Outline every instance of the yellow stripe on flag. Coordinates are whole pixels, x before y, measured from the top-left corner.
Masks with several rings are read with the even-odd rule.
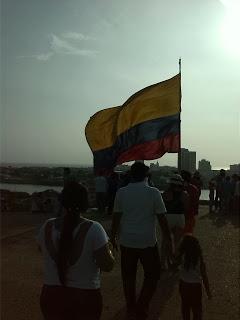
[[[120,134],[137,125],[147,121],[177,114],[180,112],[180,97],[181,93],[180,86],[181,78],[179,74],[170,79],[145,88],[136,93],[132,96],[121,106],[105,109],[96,113],[88,122],[85,130],[87,141],[93,152],[111,147],[113,146]]]
[[[122,107],[113,107],[111,108],[102,110],[98,112],[93,116],[89,120],[85,129],[85,133],[89,144],[92,150],[95,151],[111,147],[114,143],[117,137],[117,131],[116,133],[118,115]]]
[[[118,135],[129,129],[129,128],[148,120],[152,120],[158,118],[172,115],[180,112],[180,80],[181,82],[180,74],[179,74],[168,80],[159,83],[146,88],[138,92],[127,100],[124,105],[119,115],[117,133]]]

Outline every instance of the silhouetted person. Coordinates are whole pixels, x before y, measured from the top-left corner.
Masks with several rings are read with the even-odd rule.
[[[148,314],[148,307],[156,288],[160,275],[160,261],[156,236],[156,219],[157,219],[167,242],[168,249],[172,255],[172,243],[170,233],[165,215],[166,210],[160,193],[158,189],[149,186],[147,182],[149,167],[139,162],[135,162],[131,167],[131,174],[132,180],[127,186],[119,189],[116,194],[112,226],[111,241],[114,247],[116,247],[116,236],[119,230],[119,239],[121,251],[121,264],[122,278],[127,308],[127,319],[133,319],[134,316],[139,320],[146,319]],[[136,300],[136,280],[137,266],[140,259],[144,272],[144,282],[139,296]]]
[[[184,190],[186,190],[188,192],[190,200],[189,209],[189,218],[186,224],[185,228],[185,232],[193,233],[196,221],[196,218],[198,214],[199,204],[199,191],[197,187],[192,184],[191,183],[191,173],[187,171],[183,170],[181,171],[181,175],[184,181]]]
[[[221,210],[222,208],[222,200],[223,184],[225,180],[225,176],[226,174],[224,169],[221,169],[219,175],[215,178],[216,184],[216,188],[215,203],[215,207],[216,211],[217,209]]]
[[[214,200],[215,184],[213,180],[210,180],[209,183],[209,212],[211,213],[213,212]]]
[[[98,210],[101,214],[105,213],[105,209],[107,204],[107,196],[108,186],[106,177],[102,175],[100,175],[95,177],[95,183],[96,199]]]
[[[222,185],[222,208],[225,214],[229,214],[230,212],[230,208],[231,200],[233,192],[233,184],[231,182],[230,176],[227,176],[224,181]]]
[[[195,185],[197,188],[199,192],[199,199],[201,195],[201,191],[203,184],[203,182],[202,182],[200,173],[197,170],[193,175],[191,180],[191,184]]]

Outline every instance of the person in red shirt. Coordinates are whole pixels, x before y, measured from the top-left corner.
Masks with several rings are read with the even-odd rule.
[[[185,233],[193,233],[194,227],[195,227],[196,217],[198,215],[199,203],[199,191],[197,187],[195,185],[191,184],[191,173],[187,171],[183,170],[182,169],[181,174],[181,175],[184,181],[184,189],[188,192],[190,200],[189,213],[189,218],[185,225],[184,232]]]

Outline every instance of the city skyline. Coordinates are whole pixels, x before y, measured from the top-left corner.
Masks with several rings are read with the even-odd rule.
[[[175,0],[165,1],[154,0],[149,4],[142,0],[114,2],[105,0],[101,1],[73,0],[65,1],[3,0],[1,14],[2,18],[1,87],[1,133],[0,138],[1,150],[0,161],[10,163],[35,163],[81,165],[92,165],[92,154],[86,142],[84,131],[86,123],[93,114],[105,108],[121,105],[135,92],[149,85],[169,78],[178,73],[178,59],[182,57],[182,123],[181,134],[182,146],[197,151],[197,160],[208,158],[214,168],[226,168],[231,164],[238,163],[240,158],[239,143],[240,132],[239,93],[240,73],[240,47],[238,39],[240,30],[239,16],[240,12],[239,2],[235,0],[209,0],[197,1],[187,0],[183,3]],[[163,165],[177,165],[177,154],[168,154],[157,160]]]
[[[0,166],[12,166],[21,167],[25,166],[34,167],[34,166],[38,167],[45,167],[43,166],[50,167],[63,167],[88,168],[93,167],[93,164],[84,164],[80,165],[76,163],[27,163],[7,162],[0,162]],[[169,163],[163,164],[159,164],[160,159],[157,159],[153,160],[143,161],[149,166],[152,164],[157,165],[158,162],[159,166],[159,167],[170,166],[168,167],[173,167],[177,168],[177,163],[172,165],[168,164]],[[227,170],[231,170],[231,166],[238,166],[240,165],[237,161],[234,163],[229,164],[227,167],[212,167],[212,171],[217,171],[222,169]],[[196,162],[196,170],[199,170],[199,163],[203,160],[208,161],[208,160],[204,158],[197,161]],[[133,163],[131,162],[129,163],[123,163],[123,165],[130,165]],[[212,163],[209,160],[210,164]]]

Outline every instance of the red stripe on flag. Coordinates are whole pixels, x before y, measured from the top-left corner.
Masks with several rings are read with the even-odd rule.
[[[159,158],[165,154],[167,152],[178,152],[180,149],[180,135],[178,134],[176,135],[170,135],[158,140],[150,141],[140,144],[134,146],[120,155],[117,160],[117,164],[120,164],[126,162],[137,160],[151,160]]]

